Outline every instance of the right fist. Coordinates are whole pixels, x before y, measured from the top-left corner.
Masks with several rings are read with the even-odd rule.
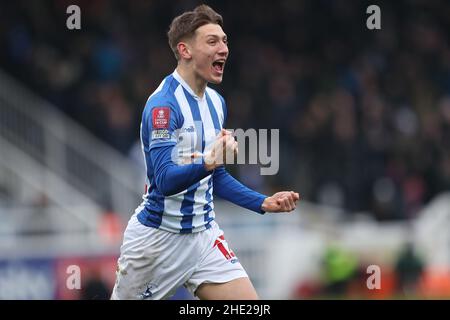
[[[224,164],[234,163],[238,153],[238,144],[231,132],[224,129],[223,128],[217,137],[210,151],[207,152],[204,157],[205,164],[205,168],[209,171],[214,169]]]

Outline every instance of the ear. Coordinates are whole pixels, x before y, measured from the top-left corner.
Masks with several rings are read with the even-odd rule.
[[[188,60],[190,60],[192,57],[191,50],[189,44],[185,42],[180,42],[177,44],[177,48],[180,58],[182,58]]]

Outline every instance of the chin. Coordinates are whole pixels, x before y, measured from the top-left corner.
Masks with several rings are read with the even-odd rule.
[[[223,77],[221,76],[219,77],[209,77],[211,78],[207,81],[210,83],[215,84],[219,84],[223,81]]]
[[[215,84],[216,84],[216,85],[221,83],[222,81],[222,79],[215,79],[208,82],[211,82],[209,83]]]

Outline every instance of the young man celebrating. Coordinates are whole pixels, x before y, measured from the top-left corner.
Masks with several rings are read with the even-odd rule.
[[[227,37],[222,28],[222,17],[205,4],[192,11],[183,13],[172,21],[168,34],[169,42],[178,62],[177,68],[171,75],[167,76],[147,101],[143,114],[141,126],[141,136],[147,171],[147,186],[143,202],[131,218],[126,229],[118,265],[116,282],[111,299],[166,299],[173,295],[178,287],[184,285],[193,294],[202,299],[258,299],[257,294],[244,269],[228,246],[222,231],[214,220],[213,194],[246,208],[262,214],[266,212],[288,212],[295,209],[299,194],[291,191],[279,192],[270,197],[265,196],[247,188],[228,174],[223,165],[225,155],[237,155],[237,143],[229,131],[223,129],[227,113],[224,98],[206,85],[210,82],[216,84],[221,83],[228,54]]]

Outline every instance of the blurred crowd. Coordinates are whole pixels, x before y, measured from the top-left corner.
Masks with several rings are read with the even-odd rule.
[[[322,257],[319,274],[297,282],[290,296],[291,299],[414,299],[448,299],[450,292],[450,272],[448,268],[432,267],[428,266],[422,256],[411,242],[406,242],[398,251],[394,253],[390,262],[385,262],[379,265],[365,260],[362,255],[344,248],[334,243],[326,247]]]
[[[450,188],[450,2],[444,0],[378,1],[381,11],[381,30],[367,30],[366,25],[368,1],[321,0],[315,1],[284,0],[273,2],[248,1],[206,2],[224,17],[224,28],[229,37],[230,55],[223,84],[215,88],[225,97],[228,107],[227,128],[280,129],[280,171],[276,176],[260,177],[255,166],[232,167],[232,172],[245,183],[265,193],[281,189],[298,190],[306,200],[340,207],[352,212],[370,211],[380,220],[407,219],[415,216],[420,208],[439,192]],[[23,82],[119,151],[133,159],[139,147],[139,129],[141,113],[147,99],[164,77],[175,69],[176,61],[167,43],[166,32],[173,17],[196,6],[198,1],[135,0],[131,1],[96,0],[97,1],[24,1],[2,2],[0,13],[0,67]],[[81,7],[81,30],[68,30],[66,7],[75,3]]]

